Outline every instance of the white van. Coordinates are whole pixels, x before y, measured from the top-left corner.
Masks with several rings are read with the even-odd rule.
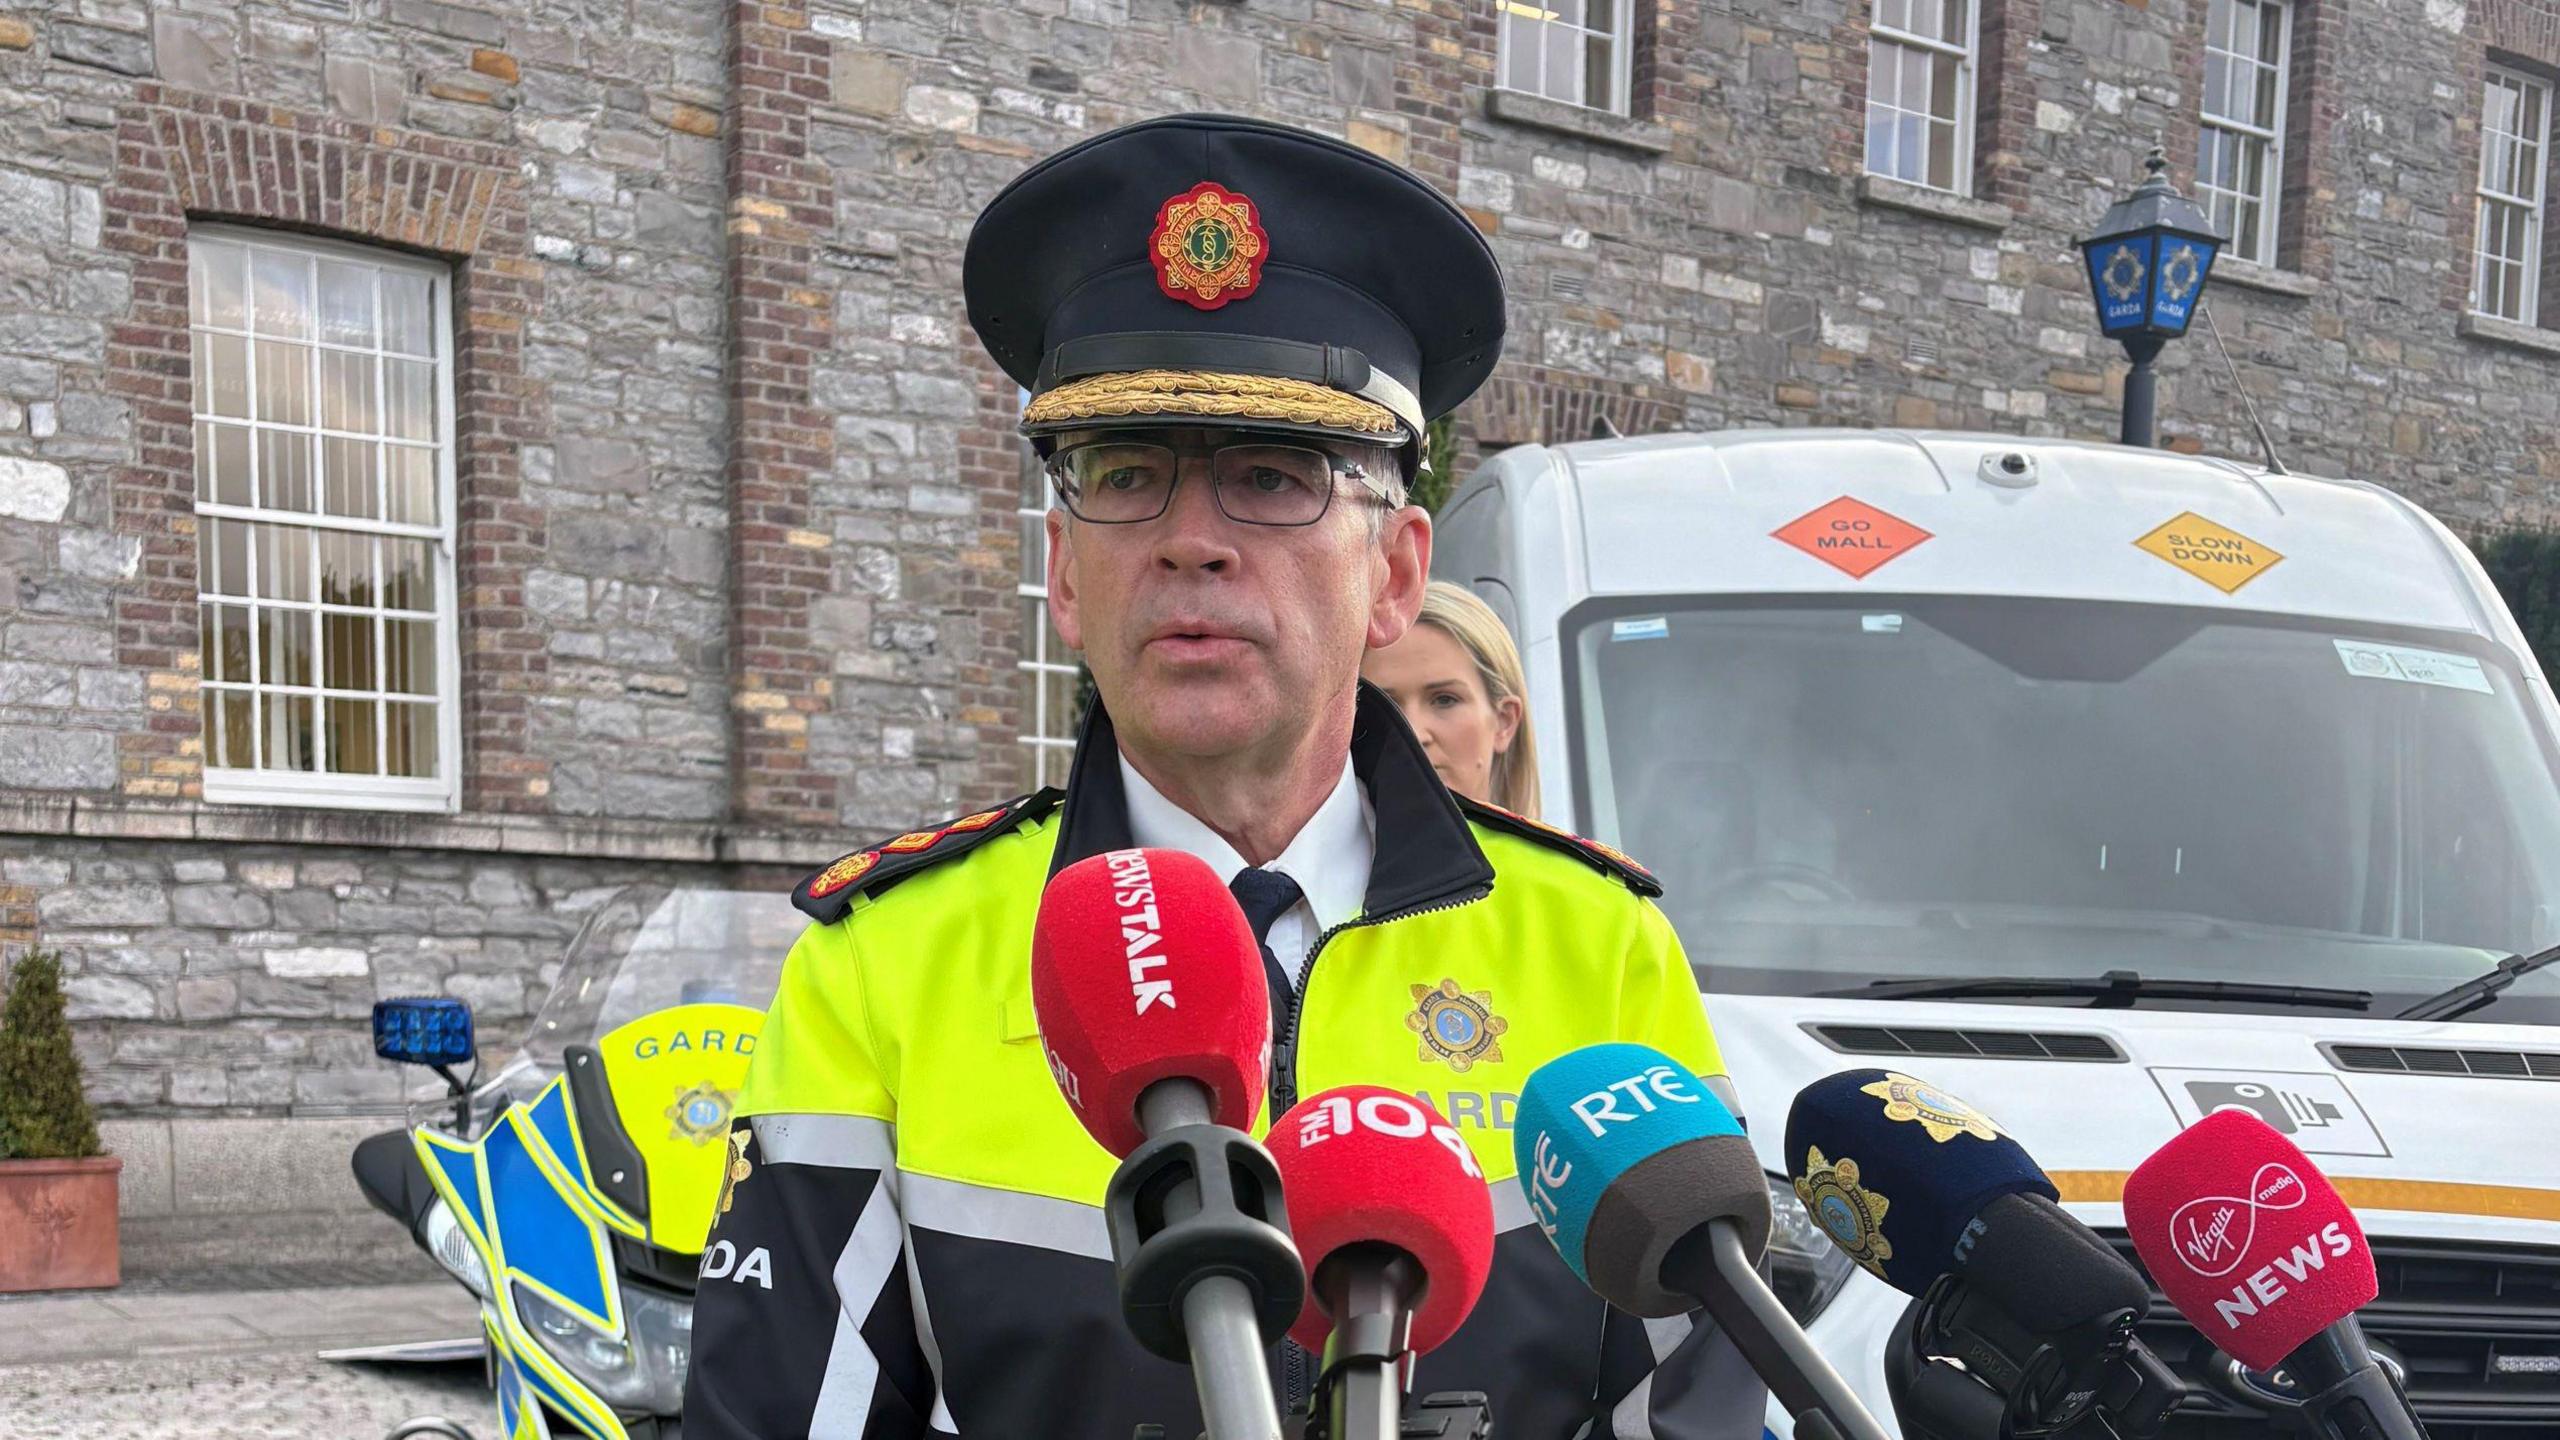
[[[2309,1152],[2361,1214],[2382,1264],[2382,1295],[2362,1316],[2437,1440],[2522,1440],[2560,1434],[2560,966],[2537,971],[2457,1017],[2427,998],[2560,940],[2560,710],[2513,620],[2462,544],[2412,502],[2381,488],[2122,447],[1970,435],[1833,430],[1671,436],[1504,451],[1443,507],[1433,569],[1483,594],[1522,641],[1550,820],[1624,848],[1660,874],[1781,1207],[1781,1293],[1880,1417],[1891,1420],[1879,1355],[1906,1298],[1844,1262],[1808,1223],[1783,1180],[1782,1127],[1792,1094],[1821,1075],[1858,1066],[1913,1072],[1988,1109],[2039,1158],[2079,1218],[2120,1240],[2125,1174],[2187,1123],[2228,1105],[2255,1111]],[[2144,1337],[2200,1388],[2168,1440],[2237,1440],[2271,1433],[2252,1382],[2161,1306]]]

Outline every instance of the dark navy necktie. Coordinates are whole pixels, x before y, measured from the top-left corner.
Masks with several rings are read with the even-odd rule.
[[[1266,968],[1266,976],[1271,989],[1275,1020],[1286,1013],[1295,987],[1287,971],[1280,965],[1268,941],[1269,932],[1278,917],[1300,901],[1303,893],[1297,881],[1280,872],[1250,867],[1238,872],[1229,886],[1250,925]]]

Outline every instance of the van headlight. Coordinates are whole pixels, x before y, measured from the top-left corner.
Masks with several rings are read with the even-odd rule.
[[[1789,1178],[1769,1174],[1766,1178],[1774,1220],[1768,1256],[1772,1267],[1771,1288],[1798,1325],[1809,1325],[1826,1308],[1845,1283],[1854,1264],[1830,1239],[1801,1203]]]
[[[522,1285],[513,1291],[517,1312],[525,1327],[549,1355],[615,1408],[654,1415],[679,1413],[690,1354],[692,1306],[690,1299],[653,1293],[626,1283],[622,1291],[626,1336],[620,1340],[593,1327]]]
[[[484,1259],[440,1197],[429,1209],[425,1218],[423,1230],[429,1252],[436,1261],[477,1296],[485,1300],[491,1296],[490,1280]]]

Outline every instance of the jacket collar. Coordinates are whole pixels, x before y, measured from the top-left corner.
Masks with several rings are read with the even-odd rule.
[[[1367,790],[1376,819],[1377,843],[1363,910],[1364,919],[1381,920],[1415,907],[1487,888],[1496,877],[1462,814],[1429,762],[1396,706],[1366,680],[1359,683],[1350,751],[1354,773]],[[1071,767],[1050,874],[1083,858],[1133,845],[1115,730],[1098,696],[1091,706]]]

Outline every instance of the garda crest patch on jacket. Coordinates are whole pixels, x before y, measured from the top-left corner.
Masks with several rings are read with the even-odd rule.
[[[1614,847],[1572,833],[1494,805],[1451,792],[1463,815],[1491,827],[1572,854],[1622,881],[1634,892],[1650,898],[1663,895],[1663,887],[1649,869]]]
[[[792,904],[819,923],[833,923],[846,917],[858,895],[877,895],[894,883],[931,866],[963,855],[996,836],[1010,833],[1017,825],[1046,817],[1063,798],[1063,791],[1048,788],[1017,798],[995,808],[975,812],[931,827],[910,832],[845,855],[803,879],[792,893]]]

